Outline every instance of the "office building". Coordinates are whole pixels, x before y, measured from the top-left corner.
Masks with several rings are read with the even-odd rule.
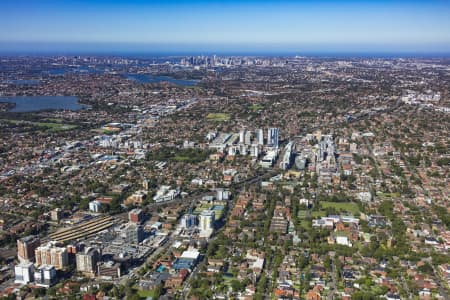
[[[242,155],[247,155],[247,145],[242,144],[241,146],[240,144],[239,150],[239,154]]]
[[[84,252],[78,253],[76,255],[76,267],[77,271],[81,272],[87,275],[95,275],[97,270],[97,265],[101,258],[101,254],[100,254],[99,250],[96,249],[91,247],[87,247]]]
[[[196,226],[197,222],[197,218],[195,215],[189,214],[185,214],[181,219],[181,226],[184,228],[191,228],[195,226]]]
[[[269,127],[268,132],[267,144],[272,147],[278,147],[279,137],[279,129],[277,128],[270,128]]]
[[[252,134],[250,131],[246,131],[244,137],[244,143],[245,145],[249,145],[251,144]]]
[[[232,146],[234,147],[229,147],[228,150],[228,156],[235,156],[237,153],[237,147],[236,147]]]
[[[239,136],[239,142],[240,144],[244,144],[245,140],[246,130],[244,129],[245,130],[241,130]]]
[[[142,183],[142,186],[144,190],[148,190],[149,188],[149,181],[146,179],[144,179]]]
[[[280,168],[284,170],[286,170],[290,168],[292,164],[292,150],[293,144],[294,143],[290,142],[286,145],[284,154],[282,159],[280,163]]]
[[[201,212],[200,217],[200,230],[203,231],[209,231],[213,230],[214,226],[215,213],[211,210],[205,210]]]
[[[34,268],[33,263],[29,262],[23,262],[18,265],[15,266],[15,281],[13,282],[20,284],[27,284],[30,282],[34,281]]]
[[[250,151],[250,155],[255,158],[258,158],[259,156],[259,145],[254,144],[254,145],[251,146]]]
[[[131,223],[129,223],[124,230],[125,237],[124,237],[126,242],[132,244],[139,244],[144,238],[144,234],[143,227],[139,225]]]
[[[256,136],[258,146],[259,145],[264,145],[264,133],[263,129],[259,129],[256,132]]]
[[[277,158],[278,154],[276,150],[270,150],[272,151],[268,151],[264,157],[262,159],[259,164],[263,167],[268,168],[272,167]]]
[[[142,210],[137,208],[132,210],[131,210],[128,215],[129,216],[129,220],[131,223],[140,224],[143,220],[144,215]]]
[[[171,186],[162,185],[156,193],[156,194],[153,198],[154,201],[158,203],[161,202],[171,201],[180,195],[180,190],[179,188],[173,189],[171,189]]]
[[[274,212],[274,214],[271,221],[270,228],[270,232],[277,232],[282,234],[286,234],[287,232],[288,226],[289,224],[286,217],[285,213],[283,209],[279,207],[277,207]]]
[[[100,211],[101,207],[101,203],[99,201],[95,200],[90,202],[89,203],[89,210],[96,213]]]
[[[63,215],[63,212],[61,208],[57,208],[55,209],[50,212],[52,222],[53,221],[58,222],[62,219]]]
[[[120,278],[121,276],[121,265],[120,263],[116,263],[112,261],[109,261],[105,262],[100,262],[97,264],[98,270],[97,276],[104,278],[113,279]]]
[[[306,167],[307,162],[307,158],[300,155],[299,155],[295,157],[295,166],[296,166],[298,170],[304,170]]]
[[[223,189],[217,189],[216,193],[216,197],[218,201],[224,201],[229,200],[230,196],[230,194],[229,190]]]
[[[18,257],[19,261],[24,262],[33,261],[35,257],[35,250],[40,244],[40,239],[36,236],[27,236],[17,240],[17,245]]]

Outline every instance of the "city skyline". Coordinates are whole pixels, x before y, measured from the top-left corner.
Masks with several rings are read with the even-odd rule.
[[[287,53],[291,54],[318,53],[450,53],[450,5],[444,1],[339,1],[195,1],[66,1],[62,3],[50,0],[40,1],[6,1],[0,13],[0,26],[5,29],[0,32],[0,45],[3,52],[83,52],[102,53],[127,52],[144,53],[148,52],[187,53],[215,52],[220,53]]]

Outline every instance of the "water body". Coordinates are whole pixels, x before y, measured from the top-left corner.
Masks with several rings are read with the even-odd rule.
[[[78,98],[73,96],[16,96],[14,97],[0,97],[0,102],[7,103],[15,103],[15,107],[8,111],[13,112],[31,112],[45,110],[72,110],[76,111],[87,107],[78,102]]]
[[[133,80],[141,84],[150,83],[169,82],[177,85],[184,86],[194,86],[198,84],[198,80],[193,80],[177,79],[172,77],[164,76],[155,76],[147,74],[126,74],[125,77],[129,79]]]
[[[39,80],[31,79],[27,80],[23,79],[20,79],[16,80],[6,80],[2,82],[2,83],[18,85],[39,85],[40,83],[40,81]]]
[[[54,68],[42,71],[42,74],[47,75],[45,74],[54,75],[64,75],[68,73],[75,73],[94,74],[98,74],[103,73],[106,71],[102,69],[98,69],[86,66],[80,66],[78,67],[68,67]]]
[[[48,74],[47,73],[51,75],[63,75],[67,72],[70,72],[66,69],[60,68],[56,69],[52,69],[43,71],[44,74]]]

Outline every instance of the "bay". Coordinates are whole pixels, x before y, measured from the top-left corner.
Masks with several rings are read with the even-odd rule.
[[[0,97],[0,102],[5,103],[15,103],[15,107],[8,111],[11,112],[31,112],[45,110],[72,110],[76,111],[87,107],[78,102],[78,98],[74,96],[13,96],[11,97]]]
[[[166,76],[156,76],[148,74],[130,74],[130,73],[125,75],[126,78],[133,80],[141,84],[150,83],[169,82],[177,85],[184,86],[193,86],[197,85],[198,81],[198,80],[177,79],[172,77]]]

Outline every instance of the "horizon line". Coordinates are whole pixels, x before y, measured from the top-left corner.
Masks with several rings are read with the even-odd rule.
[[[237,50],[233,51],[145,51],[77,51],[74,50],[70,51],[7,51],[0,50],[0,57],[46,57],[69,56],[76,56],[85,57],[89,56],[100,57],[122,57],[142,59],[169,57],[208,56],[219,55],[217,56],[254,57],[287,57],[330,58],[423,58],[450,58],[450,51],[437,51],[433,52],[429,51],[266,51],[241,51]]]

